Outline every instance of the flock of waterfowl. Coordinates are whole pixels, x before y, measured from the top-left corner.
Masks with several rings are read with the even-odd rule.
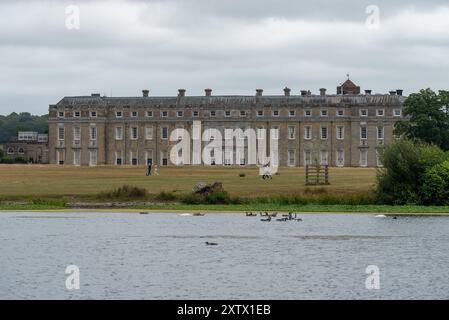
[[[276,221],[282,222],[293,221],[298,221],[296,222],[304,221],[300,218],[297,218],[297,213],[290,212],[287,214],[282,214],[282,218],[277,218]],[[260,212],[259,211],[259,216],[264,217],[266,218],[260,220],[263,222],[271,222],[273,217],[274,218],[275,218],[279,215],[278,214],[277,212],[272,213],[264,212],[265,213]],[[246,216],[250,217],[254,217],[258,216],[258,214],[257,213],[249,212],[245,212]]]

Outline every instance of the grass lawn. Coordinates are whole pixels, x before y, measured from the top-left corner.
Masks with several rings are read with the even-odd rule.
[[[70,197],[80,198],[93,196],[101,191],[108,191],[126,184],[146,188],[150,193],[157,194],[162,191],[178,193],[188,193],[197,182],[206,182],[221,181],[226,191],[232,196],[251,197],[277,195],[301,195],[317,187],[308,187],[304,186],[305,176],[305,168],[279,168],[280,175],[274,176],[271,181],[264,181],[259,177],[257,168],[201,167],[159,167],[159,176],[146,177],[146,167],[119,167],[113,166],[83,167],[40,165],[0,165],[0,199],[6,200],[45,197]],[[330,168],[330,174],[331,186],[320,186],[321,192],[334,195],[362,194],[371,192],[375,182],[376,169],[370,168]],[[240,173],[245,173],[245,177],[239,177]]]

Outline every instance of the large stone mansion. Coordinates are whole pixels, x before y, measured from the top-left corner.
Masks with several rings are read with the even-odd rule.
[[[257,89],[255,96],[214,96],[211,89],[205,89],[205,96],[187,96],[185,89],[180,89],[176,97],[151,97],[148,90],[143,90],[142,97],[106,97],[95,93],[90,96],[66,97],[56,104],[49,107],[49,160],[51,164],[70,165],[145,165],[149,163],[161,165],[174,165],[170,160],[170,150],[177,141],[170,141],[171,132],[181,127],[191,132],[193,121],[201,121],[202,129],[215,128],[221,131],[228,129],[278,129],[279,161],[280,166],[303,166],[315,161],[332,166],[372,167],[381,166],[378,155],[380,149],[393,139],[394,123],[402,119],[402,105],[405,99],[401,90],[391,91],[387,94],[372,94],[370,90],[361,91],[350,79],[337,87],[337,94],[327,94],[324,87],[317,96],[306,90],[295,96],[288,87],[284,89],[283,95],[265,96],[262,89]],[[246,158],[235,159],[236,155],[223,152],[223,164],[246,165]]]

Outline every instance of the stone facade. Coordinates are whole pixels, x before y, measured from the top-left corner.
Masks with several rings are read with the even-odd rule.
[[[28,162],[34,163],[47,164],[49,163],[48,150],[48,144],[44,142],[30,141],[20,141],[16,140],[7,142],[4,146],[4,153],[6,157],[12,159],[21,158]]]
[[[180,89],[176,97],[151,97],[148,90],[143,90],[143,97],[103,97],[98,94],[78,97],[66,97],[56,104],[49,107],[49,160],[51,164],[80,165],[144,165],[150,162],[161,165],[172,165],[169,155],[172,147],[176,142],[169,139],[172,132],[181,127],[192,133],[193,121],[201,121],[202,129],[215,128],[221,131],[224,139],[224,129],[279,128],[279,158],[281,166],[302,166],[315,160],[331,166],[374,167],[380,165],[377,155],[378,150],[393,139],[394,123],[402,119],[402,104],[405,99],[402,95],[402,90],[392,91],[388,94],[373,94],[368,90],[361,94],[360,89],[349,80],[336,89],[344,94],[328,95],[323,87],[317,96],[303,89],[299,95],[292,95],[290,88],[285,88],[282,96],[263,96],[263,89],[257,89],[255,96],[212,96],[212,89],[205,89],[205,96],[186,96],[186,90]],[[233,158],[233,164],[243,164],[246,162]]]

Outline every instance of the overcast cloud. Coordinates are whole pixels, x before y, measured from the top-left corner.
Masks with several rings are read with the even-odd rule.
[[[289,86],[297,95],[300,89],[309,89],[316,93],[320,87],[326,87],[332,93],[349,72],[352,80],[364,88],[383,93],[393,89],[404,89],[406,94],[427,87],[435,89],[449,89],[449,4],[447,0],[419,1],[355,0],[325,1],[212,0],[104,1],[15,1],[1,0],[0,5],[0,114],[24,111],[41,114],[46,113],[49,104],[57,103],[63,96],[88,95],[93,92],[116,96],[139,96],[144,88],[150,89],[150,95],[176,95],[178,87],[187,89],[187,95],[202,95],[204,88],[211,87],[215,94],[254,94],[256,88],[264,88],[264,94],[282,94],[282,87]],[[366,7],[374,4],[380,8],[380,29],[366,28]],[[80,10],[80,30],[66,28],[67,5],[77,5]]]

